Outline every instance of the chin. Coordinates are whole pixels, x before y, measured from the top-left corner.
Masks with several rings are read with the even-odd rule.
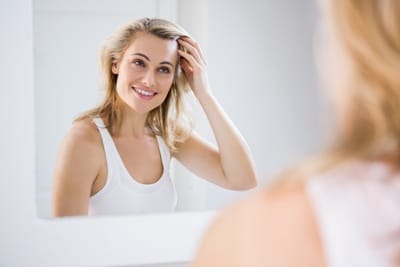
[[[144,115],[150,113],[152,111],[157,109],[161,104],[158,105],[148,106],[143,107],[145,106],[133,105],[129,105],[131,109],[135,111],[137,113],[141,115]]]

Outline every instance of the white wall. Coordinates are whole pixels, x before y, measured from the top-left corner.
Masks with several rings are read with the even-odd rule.
[[[316,87],[317,83],[315,75],[314,56],[312,49],[314,27],[316,23],[316,6],[314,1],[287,0],[283,1],[235,0],[208,1],[208,36],[207,56],[211,83],[217,97],[248,142],[255,159],[257,169],[262,184],[272,179],[276,173],[317,149],[322,140],[320,96]],[[211,208],[218,208],[242,195],[225,191],[212,186],[206,186],[206,207]],[[210,135],[206,130],[204,135]]]

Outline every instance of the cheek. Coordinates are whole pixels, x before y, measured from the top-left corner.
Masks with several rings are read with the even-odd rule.
[[[163,90],[161,91],[168,93],[172,85],[173,81],[173,77],[171,76],[169,77],[161,77],[159,81],[160,90],[161,89]]]

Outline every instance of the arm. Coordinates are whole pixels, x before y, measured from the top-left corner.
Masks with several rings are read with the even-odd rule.
[[[266,193],[264,190],[244,199],[221,213],[211,226],[204,238],[193,261],[192,267],[199,267],[203,266],[212,267],[226,266],[243,267],[281,266],[292,267],[325,266],[322,248],[310,205],[302,187],[283,192]]]
[[[203,109],[209,121],[217,143],[218,149],[216,149],[201,138],[197,134],[192,134],[189,139],[178,147],[178,151],[174,155],[180,162],[197,175],[206,179],[225,188],[236,190],[248,189],[256,186],[257,181],[254,164],[248,147],[244,139],[225,113],[212,94],[208,82],[205,63],[201,50],[197,44],[189,38],[179,39],[180,44],[188,50],[185,52],[180,50],[182,68],[188,80],[193,92]]]
[[[52,208],[53,216],[64,216],[87,215],[89,199],[92,185],[98,173],[101,160],[102,151],[99,148],[96,133],[92,126],[83,124],[83,122],[77,122],[70,130],[62,142],[57,160],[55,165],[52,204]]]

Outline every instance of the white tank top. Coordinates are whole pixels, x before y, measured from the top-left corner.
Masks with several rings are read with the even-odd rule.
[[[97,126],[101,136],[104,148],[107,166],[107,177],[105,185],[101,190],[94,195],[90,197],[88,215],[129,215],[143,213],[150,213],[171,212],[175,209],[177,198],[175,187],[169,173],[170,160],[171,158],[168,148],[161,137],[156,136],[162,161],[163,169],[162,175],[158,181],[152,184],[145,184],[137,182],[129,173],[123,162],[112,138],[100,117],[93,120]]]
[[[387,267],[397,266],[395,259],[400,257],[400,173],[391,171],[384,163],[367,163],[363,162],[339,167],[309,180],[306,187],[312,204],[324,250],[328,267]]]

